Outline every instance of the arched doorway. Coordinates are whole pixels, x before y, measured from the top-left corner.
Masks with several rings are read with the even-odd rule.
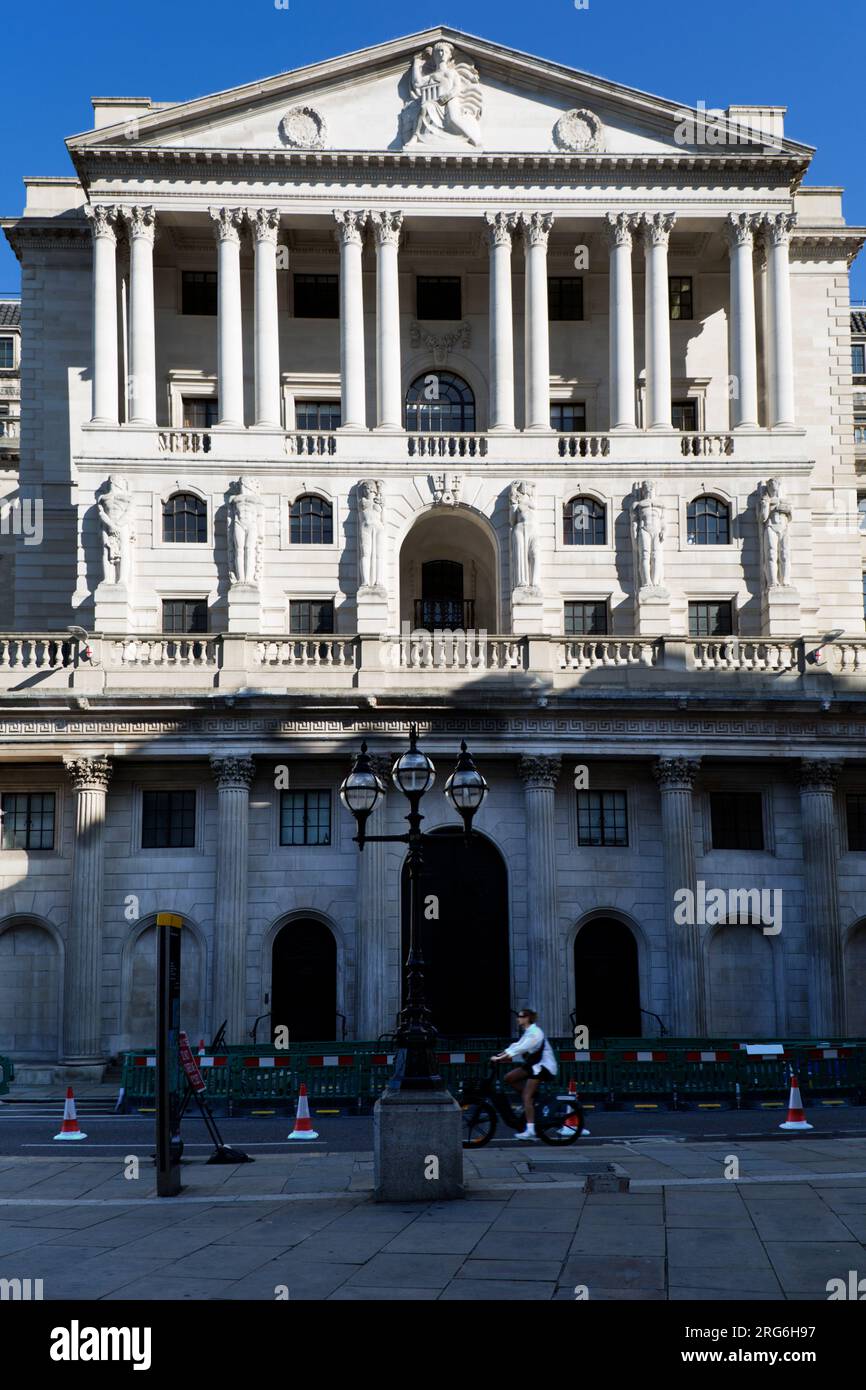
[[[574,960],[576,1023],[588,1027],[591,1038],[625,1036],[634,1037],[642,1035],[638,951],[635,936],[625,924],[614,918],[594,918],[583,925],[576,934],[574,945]]]
[[[506,868],[497,848],[483,835],[474,834],[467,849],[460,829],[448,827],[432,832],[425,844],[420,889],[422,904],[420,934],[424,959],[427,1000],[435,1027],[445,1038],[511,1034],[508,893]],[[407,958],[409,942],[409,865],[404,864],[402,880],[402,963]],[[437,900],[438,917],[424,916],[424,905],[431,897]]]
[[[845,951],[844,960],[847,1001],[847,1036],[859,1038],[866,1037],[866,918],[855,925],[848,937]]]
[[[483,629],[491,633],[498,632],[498,552],[495,537],[488,523],[467,508],[460,506],[435,507],[419,516],[404,539],[400,552],[400,620],[414,629]]]
[[[0,929],[0,1051],[18,1060],[55,1060],[60,1053],[60,999],[61,977],[59,952],[54,936],[38,922],[20,920]]]
[[[129,944],[124,979],[124,1046],[129,1049],[154,1047],[156,1042],[157,936],[155,922],[150,922]],[[204,948],[186,921],[181,936],[181,979],[180,1026],[196,1044],[205,1034],[206,985]]]
[[[278,932],[273,943],[271,1013],[272,1032],[280,1025],[288,1027],[290,1041],[330,1040],[339,1037],[337,1013],[337,949],[334,934],[323,922],[313,918],[291,920]]]
[[[759,925],[729,923],[718,926],[710,941],[708,952],[708,992],[710,1032],[720,1037],[771,1036],[778,1029],[775,973],[772,942]]]

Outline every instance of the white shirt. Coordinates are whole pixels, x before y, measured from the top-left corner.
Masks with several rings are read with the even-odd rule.
[[[544,1066],[554,1077],[558,1071],[557,1061],[549,1042],[538,1025],[532,1022],[517,1041],[504,1050],[505,1054],[514,1060],[518,1061],[523,1057],[536,1051],[543,1044],[543,1051],[540,1060],[532,1066],[533,1075],[538,1075]]]

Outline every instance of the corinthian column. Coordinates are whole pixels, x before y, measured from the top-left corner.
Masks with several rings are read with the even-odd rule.
[[[377,367],[377,429],[398,430],[402,428],[402,409],[398,250],[403,217],[401,212],[382,211],[369,214],[376,236],[377,264],[376,361]]]
[[[562,971],[558,920],[555,845],[555,789],[561,767],[560,757],[523,755],[519,762],[519,773],[524,785],[526,817],[528,969],[530,998],[527,1006],[539,1012],[545,1032],[550,1036],[566,1030],[568,990]]]
[[[548,236],[554,221],[553,215],[538,212],[521,215],[525,252],[525,361],[524,365],[525,387],[525,429],[550,430],[550,384],[547,255]]]
[[[74,790],[75,800],[75,834],[73,848],[69,926],[66,945],[63,1011],[63,1061],[68,1068],[101,1067],[105,1061],[101,1038],[103,887],[104,832],[107,788],[111,774],[111,763],[103,757],[65,759],[64,764]]]
[[[218,245],[218,388],[220,425],[239,426],[244,425],[242,321],[240,265],[240,229],[243,219],[243,210],[235,208],[210,208]]]
[[[674,918],[677,903],[675,895],[682,889],[690,890],[694,905],[696,890],[692,791],[700,762],[679,758],[660,758],[653,769],[660,791],[664,855],[665,912],[670,999],[670,1031],[675,1036],[696,1036],[706,1032],[706,1012],[703,967],[700,935],[696,921],[680,925]]]
[[[396,982],[388,981],[388,935],[390,923],[387,900],[386,865],[386,845],[379,843],[367,843],[358,858],[357,903],[357,1037],[363,1040],[374,1039],[393,1026],[393,1019],[389,1019],[386,1014],[388,997],[399,997],[399,976]],[[382,755],[370,755],[371,766],[387,792],[391,785],[392,758]],[[384,833],[386,796],[382,796],[368,823],[368,833]]]
[[[767,256],[769,300],[768,329],[771,339],[769,387],[770,402],[769,423],[771,427],[792,427],[795,422],[792,327],[790,289],[789,250],[790,234],[797,221],[796,214],[781,213],[765,218],[765,236]]]
[[[635,416],[634,312],[633,307],[632,260],[633,234],[640,224],[640,215],[635,213],[607,213],[607,228],[610,257],[609,264],[609,367],[610,429],[635,429]]]
[[[219,1027],[223,1020],[227,1020],[227,1040],[240,1044],[246,1036],[246,947],[248,900],[248,834],[249,788],[255,769],[250,757],[212,757],[209,763],[218,788],[218,819],[214,961],[214,1026]]]
[[[515,424],[514,397],[513,325],[512,300],[512,232],[517,224],[516,213],[486,213],[490,254],[489,305],[490,429],[513,429]]]
[[[93,243],[93,263],[92,267],[93,345],[92,423],[118,425],[118,345],[116,255],[118,208],[94,205],[85,207],[85,214],[90,220]]]
[[[645,294],[646,372],[647,428],[670,430],[672,425],[670,330],[670,311],[668,265],[669,236],[676,219],[675,213],[644,214],[643,221],[646,279]]]
[[[368,216],[366,212],[334,210],[340,247],[340,341],[341,411],[343,427],[366,429],[366,388],[362,262],[363,232]]]
[[[729,214],[726,226],[726,236],[730,259],[730,314],[729,333],[731,374],[737,388],[731,402],[732,424],[734,428],[755,428],[758,424],[758,403],[755,300],[753,264],[754,234],[761,222],[760,216],[744,213]]]
[[[839,765],[828,761],[803,762],[800,771],[800,796],[805,874],[809,1010],[809,1029],[813,1037],[844,1036],[846,1029],[846,1004],[838,895],[835,811],[835,792]]]
[[[255,425],[278,429],[281,423],[276,251],[280,220],[277,209],[258,209],[249,217],[254,241],[254,323]]]
[[[133,424],[155,425],[156,419],[154,286],[153,281],[153,252],[155,236],[155,215],[152,207],[137,206],[122,210],[128,226],[130,250],[129,329],[129,422]]]

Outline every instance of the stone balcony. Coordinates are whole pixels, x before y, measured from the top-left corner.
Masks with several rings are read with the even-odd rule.
[[[574,689],[664,693],[686,690],[705,697],[743,693],[744,698],[859,692],[866,688],[866,637],[822,644],[820,639],[638,637],[616,636],[590,637],[489,635],[481,631],[327,636],[204,634],[197,636],[154,634],[92,636],[87,644],[67,634],[0,634],[0,698],[14,701],[67,691],[85,697],[139,692],[148,696],[211,691],[246,695],[350,695],[354,690],[370,698],[438,692],[466,701],[485,699],[487,690],[498,699],[566,694]]]

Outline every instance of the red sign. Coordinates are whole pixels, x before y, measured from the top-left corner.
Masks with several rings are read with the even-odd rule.
[[[179,1054],[182,1067],[193,1091],[202,1093],[206,1088],[199,1067],[191,1049],[188,1036],[185,1032],[181,1031],[179,1035]]]

